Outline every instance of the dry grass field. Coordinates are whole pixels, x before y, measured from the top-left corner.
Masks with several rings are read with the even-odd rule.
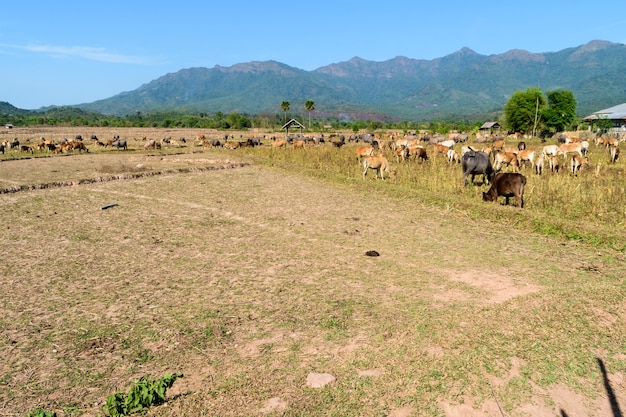
[[[24,416],[36,408],[66,416],[104,416],[103,405],[110,394],[127,391],[138,377],[183,373],[167,394],[167,403],[149,409],[147,416],[509,416],[621,416],[626,408],[626,267],[624,255],[624,206],[606,209],[596,196],[579,191],[588,182],[600,181],[591,169],[578,176],[529,176],[526,209],[480,201],[481,186],[460,187],[460,169],[434,158],[416,168],[392,161],[398,180],[363,180],[351,146],[275,150],[269,147],[229,150],[192,146],[143,151],[141,137],[194,137],[198,134],[222,136],[219,132],[135,129],[42,128],[19,132],[23,139],[96,134],[104,139],[116,134],[129,138],[129,151],[94,149],[86,155],[24,155],[0,162],[0,209],[3,216],[0,311],[0,416]],[[548,221],[564,198],[554,185],[569,182],[592,204],[566,212],[573,216],[586,209],[588,221]],[[306,383],[310,373],[330,373],[335,381],[318,389]],[[552,203],[544,203],[540,190],[550,196]],[[449,183],[438,173],[451,171]],[[602,213],[590,215],[594,204]],[[365,256],[374,249],[380,256]]]

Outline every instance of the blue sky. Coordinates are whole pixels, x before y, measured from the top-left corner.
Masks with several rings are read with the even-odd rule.
[[[373,61],[384,61],[399,56],[429,60],[445,56],[466,47],[484,55],[500,54],[515,48],[537,53],[558,51],[597,39],[626,44],[626,15],[623,11],[623,0],[604,0],[598,7],[587,1],[547,1],[505,2],[499,1],[457,2],[453,1],[417,2],[389,0],[383,2],[314,0],[310,1],[184,1],[172,2],[112,0],[106,2],[37,0],[33,1],[9,1],[2,4],[0,24],[0,99],[22,109],[35,109],[50,105],[74,105],[107,98],[125,91],[131,91],[165,74],[192,67],[230,66],[242,62],[274,60],[300,69],[311,70],[330,64],[346,61],[356,56]]]

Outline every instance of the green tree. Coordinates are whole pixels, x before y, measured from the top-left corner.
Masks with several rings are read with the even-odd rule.
[[[545,126],[553,132],[557,132],[567,130],[567,128],[573,125],[576,117],[576,101],[572,92],[568,90],[560,89],[546,93],[548,101],[547,102],[548,106],[544,110],[542,115]]]
[[[314,101],[310,100],[307,100],[305,103],[305,108],[306,110],[309,114],[309,130],[311,127],[311,112],[315,109],[315,105]]]
[[[531,133],[535,135],[541,121],[541,116],[546,106],[546,100],[541,90],[535,87],[531,87],[524,91],[519,91],[515,92],[505,105],[504,112],[505,120],[505,124],[510,131],[524,133]]]
[[[287,112],[290,108],[290,103],[287,101],[283,101],[281,104],[281,108],[284,112],[285,116],[284,123],[288,122],[287,121]]]

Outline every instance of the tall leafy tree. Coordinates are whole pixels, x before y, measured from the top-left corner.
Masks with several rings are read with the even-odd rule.
[[[305,109],[309,114],[309,130],[311,127],[311,112],[315,109],[315,105],[314,101],[310,100],[307,100],[305,103]]]
[[[287,112],[290,108],[290,103],[287,101],[283,101],[281,104],[281,109],[284,111],[285,117],[284,123],[285,122],[286,124]]]
[[[524,91],[516,91],[507,102],[504,109],[505,123],[508,129],[515,132],[536,134],[536,131],[541,122],[541,117],[543,112],[546,107],[546,100],[542,92],[539,88],[531,87]]]
[[[574,123],[576,116],[576,101],[572,92],[568,90],[560,89],[546,93],[548,101],[548,105],[543,112],[543,118],[545,126],[552,131],[557,132],[566,130]]]

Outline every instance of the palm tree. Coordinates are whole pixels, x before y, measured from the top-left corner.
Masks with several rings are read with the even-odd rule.
[[[281,108],[285,113],[285,124],[286,122],[286,113],[290,108],[290,103],[287,101],[283,101],[281,104]]]
[[[309,113],[309,129],[311,128],[311,124],[310,120],[311,112],[312,111],[315,109],[315,105],[314,101],[310,100],[307,100],[305,103],[305,108]]]

